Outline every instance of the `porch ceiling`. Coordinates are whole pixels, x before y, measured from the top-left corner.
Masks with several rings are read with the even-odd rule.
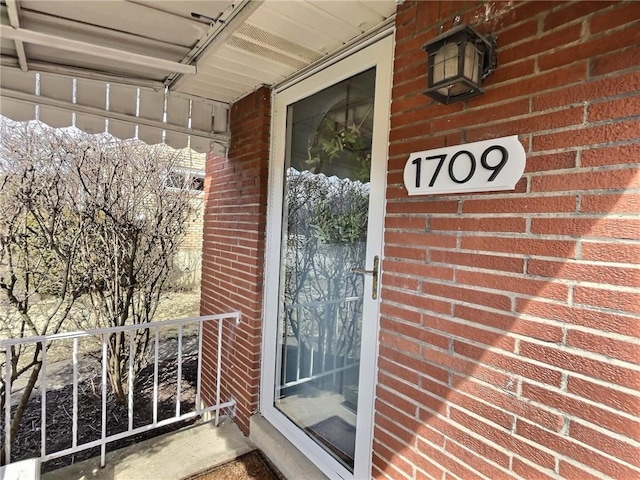
[[[190,136],[192,149],[208,152],[211,141],[226,144],[228,105],[261,85],[277,83],[336,50],[351,40],[381,24],[396,12],[395,0],[340,1],[314,0],[187,0],[177,1],[155,0],[2,0],[0,4],[0,113],[16,120],[39,119],[57,127],[74,125],[88,132],[105,131],[105,119],[109,119],[108,131],[119,138],[137,137],[150,143],[165,142],[176,147],[185,147]]]

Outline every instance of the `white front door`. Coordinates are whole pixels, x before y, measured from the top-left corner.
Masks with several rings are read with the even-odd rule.
[[[261,395],[261,410],[264,416],[331,478],[366,478],[370,476],[377,347],[380,267],[389,124],[393,37],[389,35],[274,95],[266,273],[264,337]]]

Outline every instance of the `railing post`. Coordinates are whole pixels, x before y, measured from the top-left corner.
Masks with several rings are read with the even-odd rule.
[[[101,428],[101,459],[100,463],[102,469],[106,464],[106,448],[107,426],[107,363],[108,359],[107,354],[107,334],[102,334],[102,376],[101,380],[102,388],[102,408],[101,415],[102,419]]]
[[[47,379],[46,375],[47,363],[47,356],[46,341],[41,341],[42,349],[42,362],[40,374],[41,404],[41,457],[45,457],[46,453],[46,393]]]
[[[196,411],[199,416],[201,413],[201,393],[202,371],[202,358],[203,336],[203,326],[204,322],[201,320],[199,321],[198,344],[197,374],[196,387]]]
[[[77,448],[78,430],[78,337],[73,338],[73,351],[72,355],[73,373],[73,395],[72,418],[72,447]]]
[[[128,383],[128,430],[130,433],[133,429],[133,368],[134,354],[133,350],[134,342],[134,330],[129,330],[129,354]]]
[[[5,352],[6,363],[5,382],[5,465],[10,464],[11,444],[11,364],[12,356],[11,347],[7,346]]]
[[[158,418],[158,370],[159,348],[159,327],[155,327],[155,332],[154,355],[154,376],[153,399],[153,425],[157,424]]]
[[[222,345],[222,341],[223,319],[219,319],[218,322],[217,362],[217,369],[216,392],[216,401],[215,426],[217,427],[219,424],[220,410],[221,388],[221,379]]]
[[[176,411],[175,416],[178,417],[180,416],[180,403],[181,391],[182,369],[182,325],[179,325],[178,328],[177,351],[177,374],[176,397]]]

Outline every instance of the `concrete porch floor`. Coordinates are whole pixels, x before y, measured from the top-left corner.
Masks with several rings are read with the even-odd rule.
[[[93,458],[41,475],[42,480],[85,480],[89,479],[108,480],[178,480],[232,460],[241,455],[255,449],[254,445],[228,417],[222,417],[220,425],[216,428],[212,422],[153,438],[129,447],[107,453],[105,467],[100,469],[100,457]]]

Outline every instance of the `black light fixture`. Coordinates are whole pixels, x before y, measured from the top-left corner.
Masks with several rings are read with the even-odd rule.
[[[496,40],[492,35],[483,36],[470,26],[460,25],[426,43],[423,48],[428,53],[428,89],[423,93],[441,103],[448,104],[475,96],[484,93],[481,82],[497,67]]]

